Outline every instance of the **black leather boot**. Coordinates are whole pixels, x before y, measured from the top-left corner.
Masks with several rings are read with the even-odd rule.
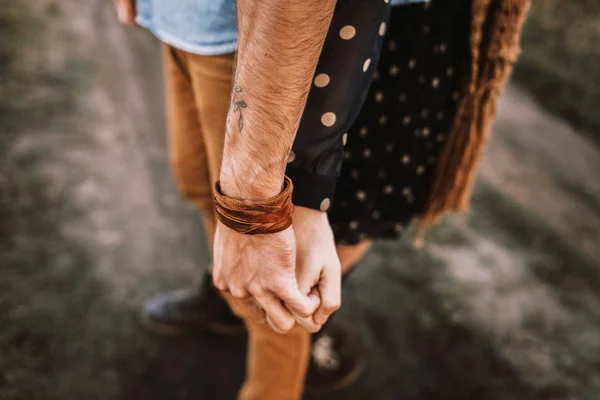
[[[212,283],[212,276],[207,273],[203,278],[198,288],[191,290],[181,290],[160,293],[146,300],[142,307],[140,315],[140,322],[144,328],[156,334],[173,336],[206,332],[227,336],[243,335],[245,331],[245,326],[242,320],[233,314],[226,302]]]

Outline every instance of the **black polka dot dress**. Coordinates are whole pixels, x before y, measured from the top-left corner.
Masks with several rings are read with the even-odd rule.
[[[384,39],[390,14],[390,4],[384,0],[338,0],[325,42],[316,69],[313,83],[293,146],[286,172],[294,184],[293,202],[297,205],[328,211],[335,200],[334,193],[341,172],[343,157],[345,133],[349,131],[367,96],[375,71]]]
[[[337,242],[341,244],[354,244],[363,240],[397,237],[423,206],[431,183],[433,168],[455,114],[460,85],[467,71],[469,55],[470,0],[440,0],[390,8],[386,0],[369,0],[369,4],[380,1],[381,7],[369,7],[371,14],[361,11],[335,15],[326,41],[293,150],[293,160],[285,171],[295,183],[294,204],[328,211]]]

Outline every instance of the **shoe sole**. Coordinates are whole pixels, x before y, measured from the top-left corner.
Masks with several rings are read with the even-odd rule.
[[[340,380],[330,386],[322,387],[312,387],[306,384],[305,391],[306,393],[312,395],[319,395],[326,394],[343,390],[349,387],[355,383],[363,374],[366,368],[365,362],[361,360],[362,361],[358,361],[354,368],[345,376]]]
[[[203,333],[210,333],[221,336],[230,337],[236,337],[243,336],[246,332],[245,328],[241,327],[233,327],[229,325],[217,323],[208,323],[204,325],[192,328],[181,326],[177,326],[169,324],[160,323],[153,320],[146,315],[139,315],[138,320],[143,329],[157,335],[170,337],[185,336]]]

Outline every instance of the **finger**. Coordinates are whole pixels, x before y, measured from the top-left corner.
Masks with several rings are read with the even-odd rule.
[[[313,334],[319,332],[322,327],[323,326],[316,323],[315,323],[312,317],[305,318],[297,317],[299,316],[294,316],[296,323],[301,326],[309,333]]]
[[[135,24],[136,13],[135,6],[132,1],[115,1],[115,6],[120,22],[126,24]]]
[[[341,273],[340,268],[333,268],[324,268],[318,286],[321,301],[319,306],[314,315],[314,321],[318,324],[323,325],[332,313],[339,309],[341,302]]]
[[[255,303],[254,299],[247,290],[242,287],[235,285],[229,285],[229,293],[234,299],[238,305],[242,310],[243,314],[249,319],[255,322],[264,323],[265,319],[265,314],[263,310]]]
[[[296,285],[278,291],[274,291],[274,294],[280,298],[285,304],[288,309],[303,318],[307,318],[311,316],[319,306],[320,301],[318,296],[314,295],[306,295],[302,294]]]
[[[271,328],[274,332],[282,334],[287,332],[281,330],[273,323],[271,318],[267,315],[266,316],[266,321],[267,323]]]
[[[307,332],[312,333],[316,333],[321,329],[322,325],[316,323],[313,317],[311,316],[307,318],[300,317],[300,316],[292,312],[292,314],[298,324],[302,326]],[[313,288],[309,294],[309,296],[314,296],[319,298],[319,293],[317,288]]]
[[[216,288],[222,292],[228,292],[228,287],[225,281],[220,275],[215,272],[212,276],[213,284]]]
[[[305,255],[306,251],[297,250],[296,271],[297,286],[302,294],[308,294],[318,283],[320,273],[320,269],[312,268],[310,267],[322,265],[324,261],[319,257],[314,257],[309,254],[307,258]]]
[[[295,320],[291,314],[283,305],[279,299],[273,293],[266,293],[255,298],[256,301],[266,314],[267,322],[273,327],[276,332],[281,333],[287,332],[293,327]]]

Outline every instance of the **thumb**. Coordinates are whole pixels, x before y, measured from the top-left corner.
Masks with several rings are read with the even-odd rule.
[[[328,267],[325,267],[321,275],[318,285],[321,303],[315,313],[314,320],[317,324],[323,325],[332,313],[339,309],[341,302],[341,268],[339,264]]]
[[[312,316],[315,311],[319,306],[320,302],[319,296],[316,293],[312,292],[307,295],[302,294],[297,286],[295,284],[294,287],[281,291],[281,293],[275,293],[285,304],[290,310],[299,316],[305,318]]]

